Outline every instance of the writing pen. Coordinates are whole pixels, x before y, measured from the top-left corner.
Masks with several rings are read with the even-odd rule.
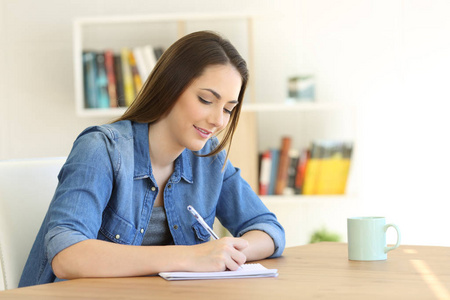
[[[205,230],[207,230],[211,237],[212,238],[215,240],[220,239],[208,225],[197,211],[190,205],[187,208],[187,210],[191,212],[191,213],[197,220],[202,226]]]

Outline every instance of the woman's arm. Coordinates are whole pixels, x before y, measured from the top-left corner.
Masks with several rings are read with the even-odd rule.
[[[70,279],[86,277],[115,277],[138,276],[154,274],[165,271],[222,271],[227,269],[235,270],[247,260],[243,251],[248,247],[249,243],[244,239],[227,237],[218,240],[192,246],[133,246],[117,244],[93,239],[86,240],[73,245],[59,252],[52,261],[53,272],[59,279]]]
[[[256,230],[252,230],[244,234],[241,238],[247,240],[249,246],[242,250],[245,255],[248,261],[252,261],[257,260],[264,259],[272,255],[275,251],[275,247],[273,239],[266,233],[262,231]]]

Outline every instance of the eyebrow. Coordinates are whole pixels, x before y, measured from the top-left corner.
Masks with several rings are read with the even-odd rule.
[[[222,98],[220,94],[213,90],[208,88],[203,88],[200,90],[204,90],[208,91],[214,95],[217,99],[221,100]],[[239,103],[239,101],[235,100],[232,100],[227,102],[231,103]]]

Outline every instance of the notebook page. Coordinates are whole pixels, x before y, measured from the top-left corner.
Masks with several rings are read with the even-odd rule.
[[[158,275],[167,280],[188,280],[211,279],[218,279],[245,278],[268,277],[277,277],[278,275],[277,269],[268,269],[260,264],[243,264],[238,270],[234,271],[210,272],[162,272]]]

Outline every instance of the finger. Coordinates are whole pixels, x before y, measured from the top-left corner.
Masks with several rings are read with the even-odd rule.
[[[226,264],[226,268],[229,270],[234,271],[238,269],[242,264],[237,263],[234,259],[230,257],[231,258],[227,260],[225,264]]]
[[[248,247],[249,245],[248,241],[242,238],[237,238],[233,239],[233,244],[234,248],[240,251],[241,251]]]
[[[240,266],[245,263],[247,259],[245,254],[241,252],[236,250],[237,251],[233,251],[230,256],[233,261]]]

